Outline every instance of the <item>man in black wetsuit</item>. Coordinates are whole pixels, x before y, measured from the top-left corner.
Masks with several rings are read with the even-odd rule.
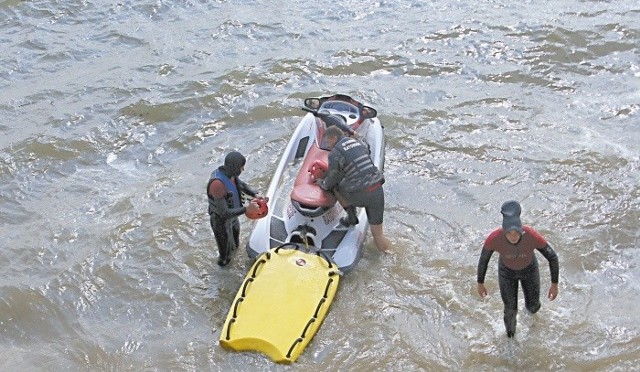
[[[320,187],[327,191],[332,191],[347,213],[347,217],[339,219],[341,224],[347,227],[359,223],[356,213],[356,207],[364,207],[366,212],[375,244],[380,252],[389,253],[389,242],[383,234],[384,194],[383,188],[384,176],[371,160],[368,147],[358,139],[344,136],[343,128],[346,124],[341,116],[331,115],[323,118],[328,127],[325,133],[325,138],[327,145],[331,150],[328,161],[328,169],[325,177],[317,181]]]
[[[260,208],[255,200],[245,207],[242,201],[242,193],[254,197],[260,194],[238,178],[244,168],[246,161],[245,157],[239,152],[233,151],[225,156],[224,164],[213,171],[207,184],[208,210],[210,217],[210,224],[213,231],[219,252],[218,266],[226,266],[230,261],[230,254],[239,244],[240,224],[237,217],[247,212],[252,213]],[[269,198],[264,198],[267,202]]]
[[[555,252],[542,235],[529,226],[523,226],[520,219],[521,207],[517,201],[509,201],[502,204],[501,211],[503,218],[502,228],[495,229],[487,238],[482,250],[477,269],[477,289],[480,296],[484,298],[487,294],[484,282],[489,261],[494,251],[499,252],[499,284],[500,292],[504,306],[504,321],[508,338],[515,336],[518,295],[518,286],[521,282],[525,300],[525,306],[530,313],[535,313],[541,308],[540,297],[540,276],[535,251],[539,252],[548,260],[551,278],[551,285],[547,295],[550,300],[554,300],[558,294],[559,261]]]

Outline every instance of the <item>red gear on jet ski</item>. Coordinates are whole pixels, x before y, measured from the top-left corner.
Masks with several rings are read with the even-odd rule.
[[[308,170],[311,175],[312,182],[318,179],[324,178],[328,169],[328,164],[325,162],[321,160],[315,160],[311,165]]]
[[[252,200],[252,202],[254,201],[258,204],[259,208],[258,210],[251,210],[247,209],[245,213],[246,217],[253,220],[258,219],[265,217],[268,213],[268,209],[267,200],[261,197],[256,197]]]

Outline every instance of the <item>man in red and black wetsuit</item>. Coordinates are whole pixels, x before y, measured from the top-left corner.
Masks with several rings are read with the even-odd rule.
[[[245,157],[238,152],[233,151],[225,156],[224,164],[213,171],[207,184],[208,210],[210,217],[210,224],[213,231],[219,252],[218,266],[226,266],[230,261],[230,254],[239,244],[240,223],[237,217],[247,212],[252,213],[260,209],[257,201],[252,201],[246,208],[242,203],[242,193],[254,197],[259,194],[238,178],[244,168],[246,161]]]
[[[536,313],[541,306],[540,299],[540,281],[539,270],[535,253],[536,249],[548,260],[551,278],[551,285],[547,295],[550,300],[554,300],[558,294],[559,261],[555,252],[542,235],[529,226],[523,226],[520,220],[521,206],[517,201],[508,201],[503,204],[501,210],[503,217],[502,227],[495,230],[488,236],[484,244],[477,268],[477,289],[480,296],[484,298],[487,294],[484,282],[489,261],[494,251],[499,252],[499,286],[504,308],[504,321],[508,338],[514,337],[516,326],[518,286],[521,282],[525,300],[525,306],[530,313]]]

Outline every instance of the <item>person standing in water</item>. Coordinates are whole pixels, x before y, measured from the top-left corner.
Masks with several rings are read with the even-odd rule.
[[[521,206],[517,201],[506,201],[500,209],[503,216],[502,228],[495,229],[486,239],[479,260],[477,268],[477,291],[482,298],[488,295],[484,284],[487,267],[493,252],[499,252],[498,276],[500,293],[504,304],[504,321],[506,329],[507,337],[511,338],[515,336],[518,299],[518,287],[521,283],[525,301],[525,307],[532,314],[536,313],[541,307],[540,298],[540,278],[538,264],[535,254],[536,250],[544,256],[549,263],[551,279],[551,285],[547,295],[550,300],[554,300],[558,295],[559,261],[556,253],[543,236],[531,227],[522,225],[520,218]]]
[[[238,247],[239,243],[240,225],[238,216],[247,213],[255,213],[260,207],[254,199],[245,207],[242,202],[242,193],[254,197],[259,197],[259,193],[254,190],[238,178],[244,169],[246,159],[242,154],[236,151],[232,151],[226,155],[223,165],[213,171],[207,184],[208,210],[211,225],[219,252],[218,266],[226,266],[230,261],[230,253]],[[269,198],[263,198],[266,202]]]

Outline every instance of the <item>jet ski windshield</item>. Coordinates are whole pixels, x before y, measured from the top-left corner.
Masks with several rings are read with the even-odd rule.
[[[304,99],[304,105],[303,110],[312,113],[316,118],[316,126],[317,134],[315,140],[317,146],[324,150],[329,150],[324,135],[326,124],[322,121],[320,117],[325,117],[329,115],[339,116],[344,119],[345,128],[340,128],[350,135],[352,135],[362,127],[367,128],[368,124],[363,125],[366,119],[374,119],[377,115],[377,111],[370,106],[364,105],[346,95],[336,94],[336,95],[324,97],[312,97]]]
[[[332,114],[337,114],[345,118],[348,125],[352,125],[359,120],[359,109],[355,106],[351,104],[344,101],[336,100],[330,100],[324,102],[321,107],[319,111],[325,110]]]

